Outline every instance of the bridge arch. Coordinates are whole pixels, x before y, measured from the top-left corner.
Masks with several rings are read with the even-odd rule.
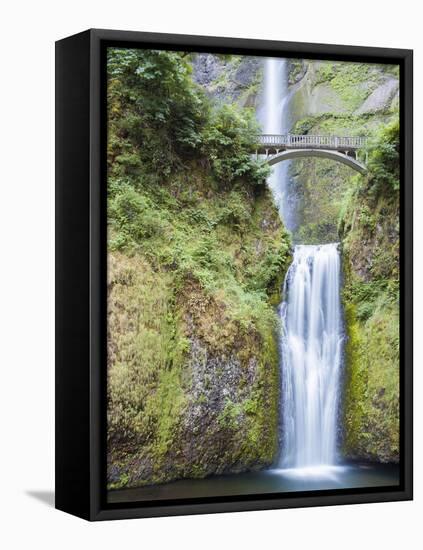
[[[308,157],[327,158],[344,164],[364,175],[367,171],[366,166],[355,158],[338,151],[319,149],[311,149],[290,149],[271,155],[266,158],[266,163],[270,165],[274,165],[285,160]]]

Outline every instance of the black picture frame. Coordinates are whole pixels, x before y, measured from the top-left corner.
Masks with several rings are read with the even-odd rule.
[[[88,520],[99,520],[332,505],[408,500],[412,499],[413,425],[412,353],[412,253],[413,246],[412,195],[413,132],[412,128],[413,54],[411,50],[285,42],[92,29],[58,41],[56,48],[56,508]],[[105,149],[106,127],[105,76],[105,48],[112,45],[204,52],[385,63],[400,64],[401,199],[400,214],[400,297],[400,428],[401,482],[399,487],[310,491],[303,493],[271,494],[108,505],[105,492],[106,392],[106,298],[106,196]]]

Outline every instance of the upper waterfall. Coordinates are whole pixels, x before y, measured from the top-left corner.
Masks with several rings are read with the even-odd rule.
[[[264,89],[263,94],[262,107],[259,118],[262,126],[263,132],[267,134],[286,134],[289,130],[289,104],[288,73],[287,60],[280,58],[268,58],[265,60],[264,75]],[[291,230],[295,224],[293,209],[289,205],[287,190],[289,178],[289,160],[273,167],[272,173],[268,180],[268,184],[273,194],[274,198],[282,219],[287,229]]]

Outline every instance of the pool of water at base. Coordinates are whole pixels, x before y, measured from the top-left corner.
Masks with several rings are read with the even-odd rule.
[[[400,482],[399,465],[385,464],[362,463],[333,466],[323,466],[304,468],[271,469],[245,473],[212,476],[202,479],[185,479],[163,484],[154,485],[137,488],[108,491],[107,499],[109,503],[121,503],[151,500],[163,500],[189,498],[227,496],[324,490],[356,488],[366,488],[390,486],[397,486]]]

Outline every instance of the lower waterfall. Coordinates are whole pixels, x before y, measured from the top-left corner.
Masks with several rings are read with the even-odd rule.
[[[320,245],[297,245],[294,250],[294,257],[285,279],[284,291],[285,301],[280,305],[281,328],[280,342],[282,367],[281,412],[281,452],[278,467],[283,468],[306,468],[320,466],[330,466],[336,464],[337,417],[340,389],[340,373],[342,362],[342,351],[343,333],[340,296],[340,257],[337,243]]]

